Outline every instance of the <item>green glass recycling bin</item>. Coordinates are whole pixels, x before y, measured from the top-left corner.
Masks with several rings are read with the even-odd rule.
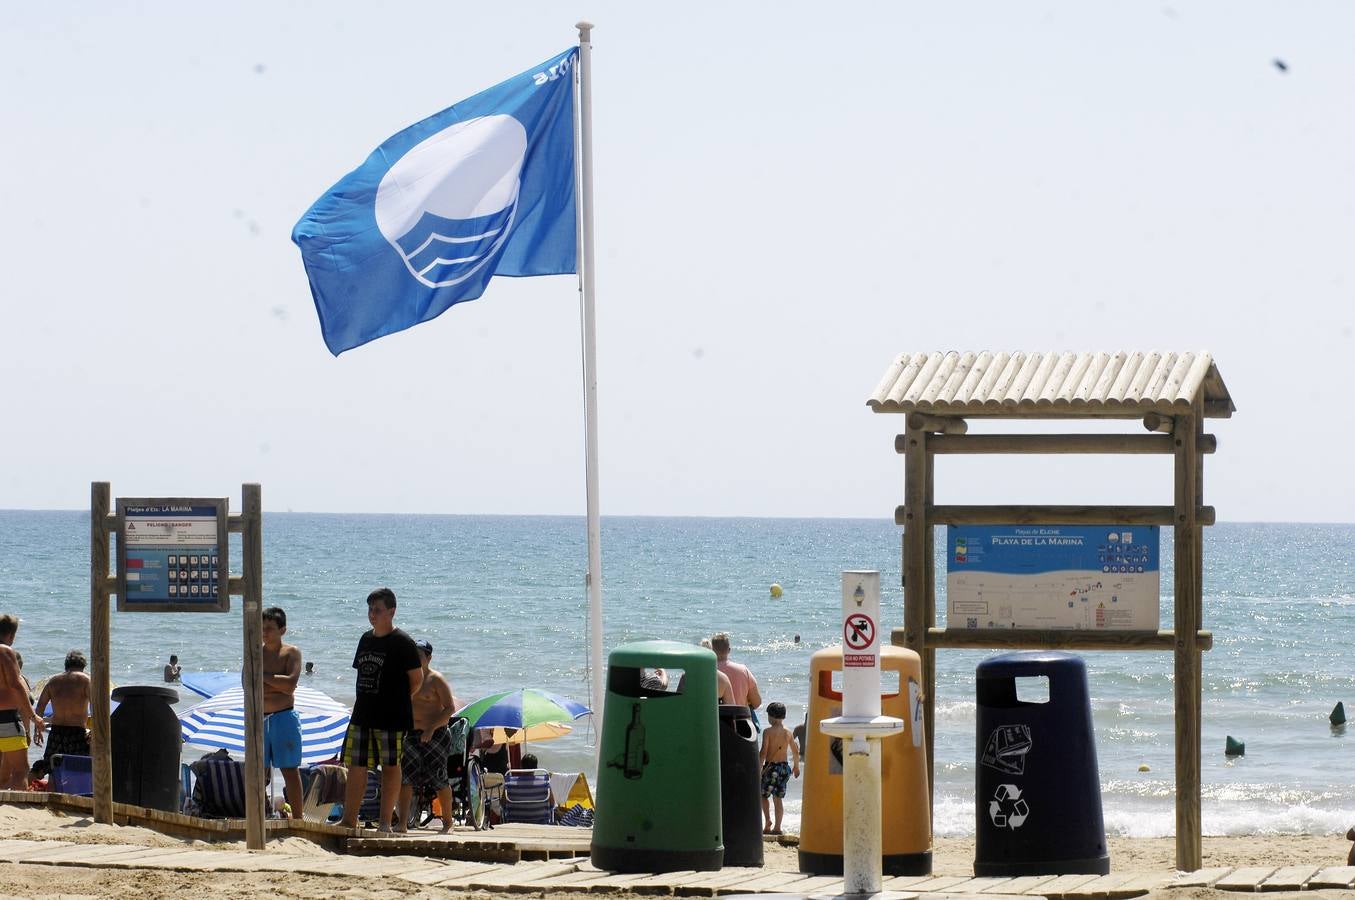
[[[714,871],[722,868],[724,855],[721,812],[720,753],[715,656],[709,649],[671,641],[645,641],[618,646],[609,656],[591,855],[592,864],[601,869],[618,872]]]

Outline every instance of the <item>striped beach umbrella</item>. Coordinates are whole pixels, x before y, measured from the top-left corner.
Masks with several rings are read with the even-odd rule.
[[[196,705],[179,716],[185,742],[204,748],[222,748],[235,753],[244,754],[244,713],[242,688],[234,685]],[[340,750],[350,717],[350,709],[317,690],[298,685],[294,694],[294,706],[300,718],[302,733],[302,764],[310,764],[320,762],[335,756]]]

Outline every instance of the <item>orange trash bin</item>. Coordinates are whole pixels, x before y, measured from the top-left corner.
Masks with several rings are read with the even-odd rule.
[[[881,646],[881,671],[898,673],[898,691],[881,695],[882,714],[904,720],[905,732],[881,742],[882,808],[882,866],[884,875],[924,875],[932,873],[932,840],[925,739],[922,730],[920,657],[916,652],[892,645]],[[814,652],[810,664],[810,686],[805,743],[804,777],[799,850],[799,871],[809,874],[840,875],[843,871],[843,803],[841,742],[820,732],[818,722],[841,714],[842,694],[833,687],[833,673],[842,671],[842,648],[838,646]]]

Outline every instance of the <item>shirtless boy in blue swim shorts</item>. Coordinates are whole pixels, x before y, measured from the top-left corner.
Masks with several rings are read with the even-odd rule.
[[[284,783],[284,795],[293,819],[302,819],[302,788],[299,770],[302,753],[302,736],[299,716],[294,707],[294,695],[302,668],[302,654],[298,647],[282,642],[287,630],[286,612],[279,607],[268,607],[262,613],[262,648],[264,700],[264,763],[266,772],[276,766],[281,772]]]

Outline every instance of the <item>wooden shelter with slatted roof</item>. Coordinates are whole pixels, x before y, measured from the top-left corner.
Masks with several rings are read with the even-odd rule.
[[[1214,509],[1203,504],[1202,459],[1216,450],[1216,438],[1203,430],[1205,418],[1228,418],[1236,410],[1209,352],[954,352],[902,353],[891,364],[867,403],[874,412],[906,414],[906,430],[896,438],[896,450],[905,457],[904,503],[896,508],[895,521],[903,527],[904,627],[893,631],[893,642],[921,654],[929,774],[934,775],[934,726],[937,649],[950,648],[1125,650],[1171,650],[1175,661],[1176,868],[1190,872],[1201,867],[1201,698],[1202,652],[1212,647],[1212,634],[1202,628],[1202,526],[1215,524]],[[987,629],[963,630],[936,627],[934,525],[1156,525],[1174,528],[1174,620],[1171,628],[1142,631]],[[938,505],[934,496],[934,458],[950,454],[1161,454],[1175,458],[1172,506]],[[968,434],[968,419],[1141,420],[1143,428],[1124,433]]]

